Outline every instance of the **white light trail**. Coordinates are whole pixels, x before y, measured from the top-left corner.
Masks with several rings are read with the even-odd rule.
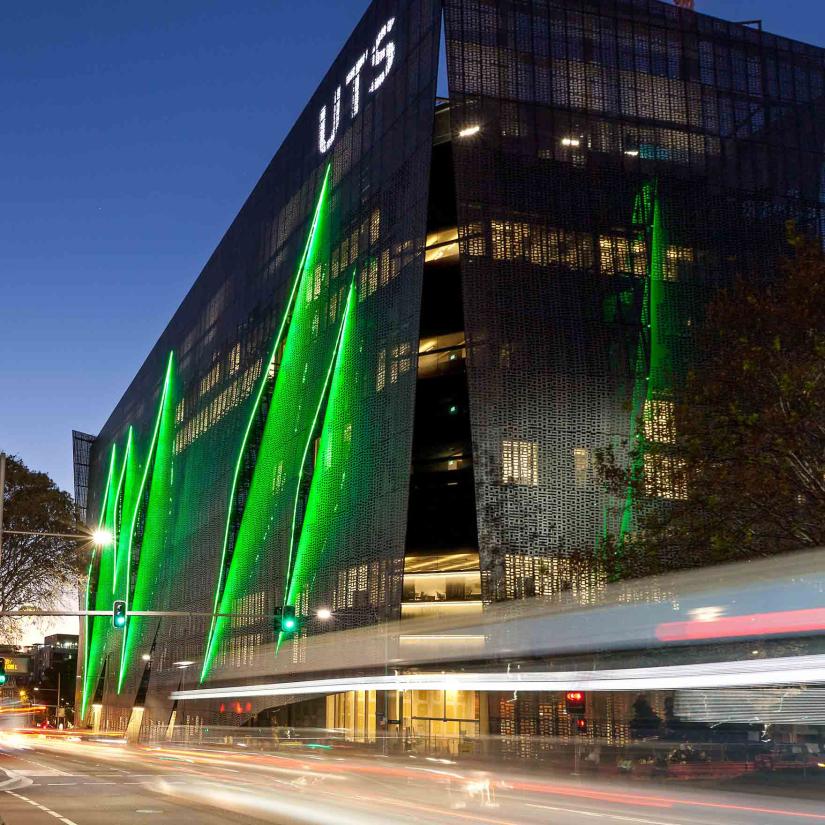
[[[731,661],[659,667],[588,671],[487,673],[425,673],[379,676],[362,676],[176,691],[171,694],[172,699],[208,699],[338,693],[356,690],[463,690],[487,692],[492,691],[633,691],[799,684],[825,683],[825,655],[817,655],[760,660]]]

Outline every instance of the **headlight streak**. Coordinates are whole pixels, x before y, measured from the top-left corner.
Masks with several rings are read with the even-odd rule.
[[[423,776],[398,761],[393,765],[372,763],[356,756],[342,762],[335,758],[310,767],[301,760],[272,754],[230,754],[222,750],[190,748],[182,751],[204,765],[204,770],[192,769],[181,770],[179,775],[150,777],[143,786],[166,796],[290,825],[386,825],[393,822],[408,822],[418,814],[421,822],[469,821],[511,825],[525,820],[518,817],[519,806],[532,803],[527,794],[536,794],[535,801],[557,799],[561,806],[571,802],[627,806],[627,814],[634,814],[634,806],[655,813],[667,811],[666,817],[679,820],[692,809],[717,813],[721,819],[732,812],[753,816],[747,821],[759,821],[759,814],[825,823],[825,814],[792,808],[767,807],[767,798],[754,805],[733,802],[729,796],[709,800],[707,788],[698,799],[680,793],[652,792],[606,785],[602,789],[591,782],[583,785],[558,779],[542,779],[526,774],[509,774],[497,766],[495,775],[471,771],[464,773],[433,770],[427,787],[414,785],[408,798],[402,796],[409,779]],[[303,776],[293,781],[279,780],[265,770],[246,773],[242,787],[233,779],[206,773],[205,768],[214,755],[233,755],[236,767],[256,767],[278,761]],[[457,810],[440,803],[458,790],[482,805],[498,791],[509,792],[496,800],[497,811],[489,814],[464,808]],[[127,755],[116,749],[86,743],[73,747],[71,753],[118,761]],[[132,765],[152,766],[159,753],[174,749],[145,747],[133,750],[128,756]],[[406,780],[385,796],[376,792],[373,775]],[[429,794],[425,802],[413,796],[419,787]],[[434,783],[442,783],[447,797],[438,798]],[[331,772],[338,781],[325,785]],[[5,746],[14,737],[0,737]],[[559,812],[578,813],[568,808],[559,808]],[[372,783],[368,786],[356,784],[360,780]],[[599,817],[598,808],[587,813]],[[626,818],[605,812],[609,818]],[[398,809],[398,818],[389,812]]]
[[[825,682],[825,655],[816,655],[759,660],[731,661],[658,667],[609,670],[555,672],[471,673],[426,673],[385,676],[364,676],[177,691],[170,694],[173,700],[208,699],[338,693],[362,690],[470,690],[486,692],[513,691],[627,691],[759,686]]]

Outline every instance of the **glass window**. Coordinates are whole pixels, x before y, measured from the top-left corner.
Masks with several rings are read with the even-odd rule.
[[[533,486],[538,486],[538,443],[531,441],[514,441],[504,440],[502,444],[502,483],[507,484]]]

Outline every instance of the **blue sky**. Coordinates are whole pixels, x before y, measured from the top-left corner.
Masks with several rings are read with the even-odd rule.
[[[40,0],[36,3],[5,3],[0,13],[0,377],[0,447],[49,472],[62,487],[72,489],[70,429],[97,432],[239,208],[366,5],[368,0],[190,0],[129,2],[125,0]],[[825,46],[825,2],[821,0],[696,0],[699,10],[736,20],[762,18],[768,30]]]

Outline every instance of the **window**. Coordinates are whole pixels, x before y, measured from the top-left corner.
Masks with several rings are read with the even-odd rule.
[[[673,401],[657,399],[646,399],[644,407],[644,417],[645,435],[649,441],[661,444],[674,444],[675,438],[674,406]]]
[[[502,442],[502,483],[529,486],[538,486],[538,446],[536,442],[528,441],[511,441],[507,440]]]
[[[590,462],[590,453],[588,449],[584,448],[573,448],[573,458],[575,478],[575,483],[577,487],[583,487],[587,485]]]
[[[465,337],[463,332],[462,332],[424,338],[419,341],[418,378],[429,378],[462,369],[464,360],[466,358]]]
[[[684,462],[676,457],[663,453],[651,451],[644,455],[644,481],[645,491],[648,496],[671,500],[685,500],[687,496],[686,481],[684,471]]]
[[[426,243],[425,262],[431,262],[450,259],[457,260],[459,256],[458,235],[458,229],[455,227],[451,229],[447,229],[427,234]]]

